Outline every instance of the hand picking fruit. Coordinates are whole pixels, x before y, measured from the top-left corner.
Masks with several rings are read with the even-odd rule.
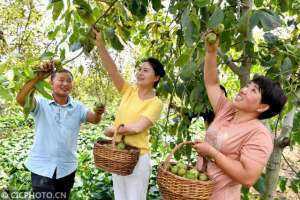
[[[205,37],[206,42],[210,44],[212,44],[216,43],[217,40],[219,35],[224,31],[224,26],[223,24],[219,24],[219,25],[214,28],[213,28],[210,30],[208,32]]]

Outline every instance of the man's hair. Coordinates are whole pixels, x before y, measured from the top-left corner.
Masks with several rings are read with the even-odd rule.
[[[259,75],[255,75],[251,82],[257,84],[261,93],[261,103],[269,105],[269,109],[262,113],[258,116],[258,119],[265,119],[270,118],[280,113],[282,110],[287,100],[287,98],[284,93],[279,83],[271,80],[263,76]]]
[[[73,76],[71,72],[70,71],[66,69],[61,69],[63,70],[56,70],[52,72],[52,73],[50,78],[52,82],[55,77],[57,73],[69,73],[71,76],[73,81]]]
[[[152,57],[150,57],[148,58],[143,60],[143,62],[148,62],[151,66],[153,69],[155,73],[155,75],[160,77],[159,80],[154,83],[154,88],[156,88],[160,80],[164,75],[165,77],[165,72],[163,64],[157,59]]]

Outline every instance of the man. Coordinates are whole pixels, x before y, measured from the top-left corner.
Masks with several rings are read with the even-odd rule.
[[[27,159],[25,165],[31,172],[32,188],[35,199],[68,199],[70,191],[73,186],[77,163],[76,153],[77,149],[77,139],[81,123],[88,122],[96,124],[101,120],[101,116],[104,112],[104,107],[96,107],[95,113],[90,111],[81,103],[72,99],[69,95],[73,86],[73,77],[70,71],[64,69],[60,71],[53,71],[54,67],[54,62],[47,62],[41,66],[41,68],[36,77],[26,83],[19,92],[16,98],[17,102],[24,107],[26,97],[34,87],[36,83],[46,78],[51,74],[50,84],[52,85],[52,93],[53,101],[42,97],[34,97],[33,100],[34,107],[31,113],[34,119],[36,125],[34,143]]]

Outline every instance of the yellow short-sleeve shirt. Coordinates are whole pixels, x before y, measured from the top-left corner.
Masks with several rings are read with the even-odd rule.
[[[122,97],[121,102],[117,111],[116,116],[115,123],[114,123],[117,128],[120,124],[124,124],[133,123],[139,120],[142,116],[147,118],[154,124],[160,117],[163,105],[160,99],[156,96],[152,98],[145,100],[140,99],[138,95],[138,88],[133,85],[129,85],[126,81],[120,93]],[[124,140],[126,144],[139,148],[142,154],[150,152],[149,135],[149,128],[138,134],[132,135],[126,135]],[[116,141],[120,141],[121,136],[117,135]]]

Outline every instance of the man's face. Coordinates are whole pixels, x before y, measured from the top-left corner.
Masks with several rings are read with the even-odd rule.
[[[52,86],[53,92],[56,95],[62,97],[68,97],[71,91],[73,86],[73,82],[72,77],[69,73],[65,72],[61,72],[63,73],[56,73],[52,81],[50,82]]]

